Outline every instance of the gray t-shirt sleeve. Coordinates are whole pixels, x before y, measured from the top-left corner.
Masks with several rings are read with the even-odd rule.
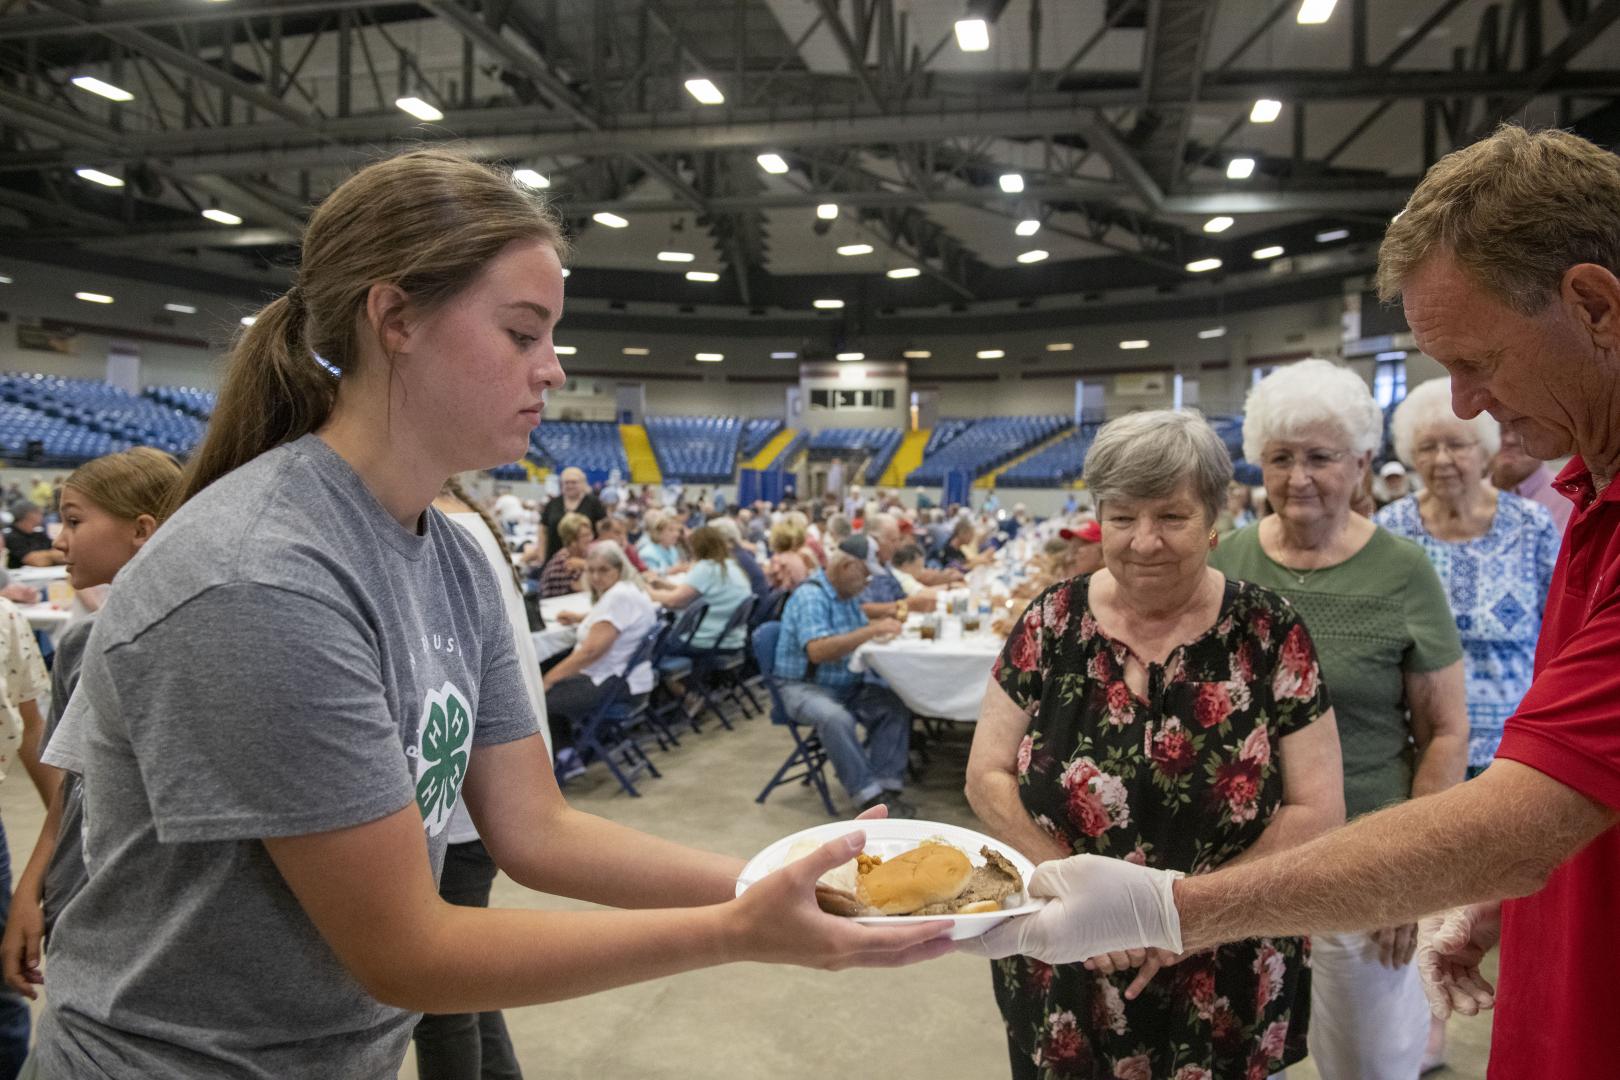
[[[134,640],[102,654],[118,696],[112,715],[98,716],[98,726],[122,727],[137,761],[160,842],[237,840],[305,834],[355,826],[384,817],[414,802],[414,787],[402,749],[401,730],[388,708],[377,644],[363,622],[315,598],[267,585],[242,583],[214,587],[178,607]]]

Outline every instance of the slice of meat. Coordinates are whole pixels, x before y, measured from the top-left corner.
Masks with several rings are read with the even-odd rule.
[[[981,848],[981,854],[986,860],[985,865],[975,868],[967,886],[954,902],[951,908],[958,909],[967,905],[988,901],[1003,902],[1007,897],[1023,891],[1024,885],[1021,875],[1015,866],[996,850],[986,846]]]

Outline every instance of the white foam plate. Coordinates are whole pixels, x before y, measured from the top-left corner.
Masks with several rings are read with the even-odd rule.
[[[749,886],[786,865],[788,852],[803,839],[821,844],[863,829],[867,836],[864,852],[888,859],[913,848],[927,839],[942,839],[962,849],[976,867],[986,863],[979,848],[990,845],[1016,867],[1027,885],[1035,866],[1012,847],[976,831],[941,822],[894,819],[873,820],[832,822],[807,829],[774,842],[751,859],[737,882],[737,895],[741,895]],[[954,941],[977,937],[1009,919],[1029,915],[1044,906],[1045,900],[1031,900],[1025,892],[1008,897],[1001,911],[949,916],[858,916],[855,921],[866,924],[889,925],[947,921],[953,924],[949,935]]]

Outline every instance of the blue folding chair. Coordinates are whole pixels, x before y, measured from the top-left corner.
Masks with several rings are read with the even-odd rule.
[[[700,731],[699,726],[682,712],[682,697],[670,692],[663,682],[668,679],[686,679],[692,672],[695,663],[689,654],[691,641],[710,609],[706,600],[695,599],[676,616],[654,666],[659,682],[654,692],[657,697],[651,713],[654,722],[673,737],[668,721],[674,715],[688,720],[695,732]]]
[[[739,706],[747,717],[753,717],[761,708],[743,681],[742,675],[746,662],[748,646],[747,625],[756,600],[751,595],[740,603],[722,628],[714,647],[694,654],[691,685],[702,699],[703,705],[692,718],[693,728],[697,728],[696,717],[706,710],[713,713],[727,730],[735,729],[714,699],[715,685],[723,683],[727,700]],[[719,644],[739,629],[744,633],[744,645],[731,649],[722,648]]]
[[[753,630],[752,651],[772,702],[771,723],[785,726],[794,740],[794,748],[782,765],[756,798],[756,803],[763,804],[775,788],[794,781],[814,786],[830,816],[837,816],[824,774],[827,759],[825,750],[816,731],[812,727],[805,733],[783,705],[775,675],[775,656],[781,630],[781,621],[770,621]],[[803,770],[793,774],[795,767]]]
[[[575,736],[575,747],[585,765],[600,759],[604,762],[623,789],[632,797],[640,797],[632,779],[644,771],[656,779],[662,776],[645,752],[632,730],[647,719],[650,693],[631,694],[627,678],[642,664],[648,661],[670,629],[662,620],[643,639],[625,666],[625,676],[614,676],[605,682],[602,702],[580,725]]]

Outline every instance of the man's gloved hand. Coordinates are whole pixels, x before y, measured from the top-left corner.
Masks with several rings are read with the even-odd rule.
[[[1445,1020],[1453,1011],[1470,1016],[1494,1006],[1494,986],[1480,974],[1479,965],[1485,954],[1497,945],[1501,931],[1500,902],[1465,906],[1420,920],[1416,956],[1423,988],[1434,1017]]]
[[[1087,854],[1040,864],[1027,885],[1029,896],[1050,900],[1040,912],[1010,920],[980,937],[959,942],[958,950],[993,959],[1024,954],[1050,964],[1081,962],[1103,954],[1132,949],[1158,948],[1179,954],[1182,950],[1179,915],[1175,907],[1172,886],[1182,873],[1145,868],[1122,860]]]

